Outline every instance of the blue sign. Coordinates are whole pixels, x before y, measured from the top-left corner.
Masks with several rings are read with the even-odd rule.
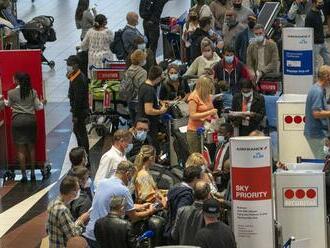
[[[283,56],[284,74],[289,75],[313,75],[313,52],[310,50],[300,51],[284,50],[283,52]]]

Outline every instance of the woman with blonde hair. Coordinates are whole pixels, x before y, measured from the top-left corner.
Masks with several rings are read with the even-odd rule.
[[[209,38],[205,37],[201,42],[201,49],[202,55],[196,58],[191,65],[183,77],[186,78],[191,78],[198,77],[204,74],[209,74],[209,70],[212,70],[213,66],[218,62],[220,61],[220,58],[215,51],[215,47],[213,43]]]
[[[209,183],[211,188],[211,192],[215,194],[216,192],[217,194],[217,189],[215,181],[212,175],[210,170],[208,169],[207,162],[203,155],[200,153],[194,152],[196,153],[192,153],[188,158],[185,165],[187,167],[194,166],[201,167],[203,172],[202,173],[202,180]]]
[[[160,193],[154,180],[152,176],[149,172],[150,167],[155,164],[156,155],[156,151],[154,147],[149,145],[143,145],[139,153],[136,157],[134,164],[137,172],[134,181],[136,200],[136,202],[140,204],[147,203],[161,203],[164,207],[166,204],[166,197],[163,197]]]
[[[199,135],[197,133],[197,129],[203,125],[204,121],[209,120],[213,118],[217,118],[217,109],[214,108],[211,95],[214,91],[214,85],[213,81],[210,77],[202,76],[196,81],[196,85],[194,91],[190,95],[188,99],[189,109],[189,118],[187,132],[187,139],[189,151],[191,153],[197,152],[201,153],[201,144]]]

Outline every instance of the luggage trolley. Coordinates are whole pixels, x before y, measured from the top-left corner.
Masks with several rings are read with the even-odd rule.
[[[122,125],[126,124],[120,119],[128,119],[128,113],[119,110],[118,105],[125,105],[125,102],[118,100],[118,94],[120,86],[120,82],[126,69],[126,63],[123,61],[112,61],[104,59],[102,68],[98,68],[94,66],[90,67],[92,78],[89,90],[89,104],[91,112],[91,126],[88,132],[91,133],[94,128],[99,136],[104,136],[117,130],[120,124]]]

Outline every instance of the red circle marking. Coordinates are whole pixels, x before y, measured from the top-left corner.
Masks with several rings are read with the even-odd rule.
[[[305,191],[301,189],[298,189],[298,191],[297,189],[295,193],[296,197],[296,198],[301,199],[305,197]]]
[[[289,189],[285,191],[285,197],[288,199],[292,199],[294,196],[294,191],[290,189]]]
[[[304,124],[306,121],[306,117],[304,115],[303,120]]]
[[[311,189],[307,190],[306,194],[308,198],[312,199],[316,197],[316,191],[314,189]]]
[[[300,124],[302,121],[302,117],[297,115],[297,116],[294,117],[294,121],[296,124]]]
[[[287,124],[291,124],[293,121],[293,120],[292,116],[289,116],[289,115],[285,117],[285,121]]]

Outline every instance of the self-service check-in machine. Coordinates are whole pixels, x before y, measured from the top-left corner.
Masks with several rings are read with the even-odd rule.
[[[322,170],[324,165],[322,164],[308,164],[303,163],[299,164],[288,164],[288,171],[277,171],[274,175],[276,202],[276,212],[277,220],[281,223],[284,240],[292,236],[296,238],[295,247],[314,248],[327,248],[327,233],[326,210],[325,176]]]

